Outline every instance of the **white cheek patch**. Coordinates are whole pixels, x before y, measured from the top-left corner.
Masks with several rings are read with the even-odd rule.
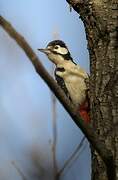
[[[55,49],[55,53],[56,52],[60,54],[64,55],[68,54],[68,49],[63,47],[58,46],[58,49]]]

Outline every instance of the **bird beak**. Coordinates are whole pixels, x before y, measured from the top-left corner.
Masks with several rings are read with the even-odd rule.
[[[50,52],[50,50],[46,48],[44,49],[38,49],[39,51],[45,53],[45,54],[49,54]]]

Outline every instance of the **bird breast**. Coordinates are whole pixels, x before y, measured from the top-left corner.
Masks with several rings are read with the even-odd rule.
[[[69,92],[70,96],[72,100],[75,105],[81,104],[85,101],[86,97],[86,90],[87,90],[85,82],[83,78],[73,75],[73,76],[68,75],[65,79],[65,84]]]
[[[67,64],[63,64],[63,68],[64,66],[65,71],[60,73],[60,77],[62,77],[63,78],[67,89],[72,100],[73,104],[78,105],[79,103],[79,105],[83,103],[85,101],[86,97],[87,88],[86,84],[85,79],[89,78],[88,77],[87,73],[81,68],[80,67],[79,65],[76,65],[72,63],[65,63]]]

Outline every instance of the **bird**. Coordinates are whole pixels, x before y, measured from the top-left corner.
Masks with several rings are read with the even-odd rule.
[[[78,111],[83,120],[87,123],[91,122],[90,121],[90,117],[89,115],[90,109],[88,91],[89,93],[89,76],[87,72],[82,68],[81,69],[80,65],[75,63],[67,46],[62,40],[54,40],[50,42],[49,42],[46,48],[42,48],[38,49],[38,50],[46,55],[51,62],[55,64],[55,71],[54,73],[57,84],[61,87],[65,94],[67,96],[74,106]]]

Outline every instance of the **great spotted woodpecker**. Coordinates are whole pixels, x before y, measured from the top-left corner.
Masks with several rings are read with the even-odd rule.
[[[81,67],[74,62],[68,49],[66,45],[63,41],[59,40],[54,40],[49,43],[46,48],[42,49],[37,49],[40,51],[46,54],[49,59],[54,63],[56,67],[55,70],[55,78],[58,84],[63,90],[68,97],[78,110],[81,116],[85,122],[89,122],[90,121],[89,112],[89,107],[88,88],[89,77],[88,75]]]

